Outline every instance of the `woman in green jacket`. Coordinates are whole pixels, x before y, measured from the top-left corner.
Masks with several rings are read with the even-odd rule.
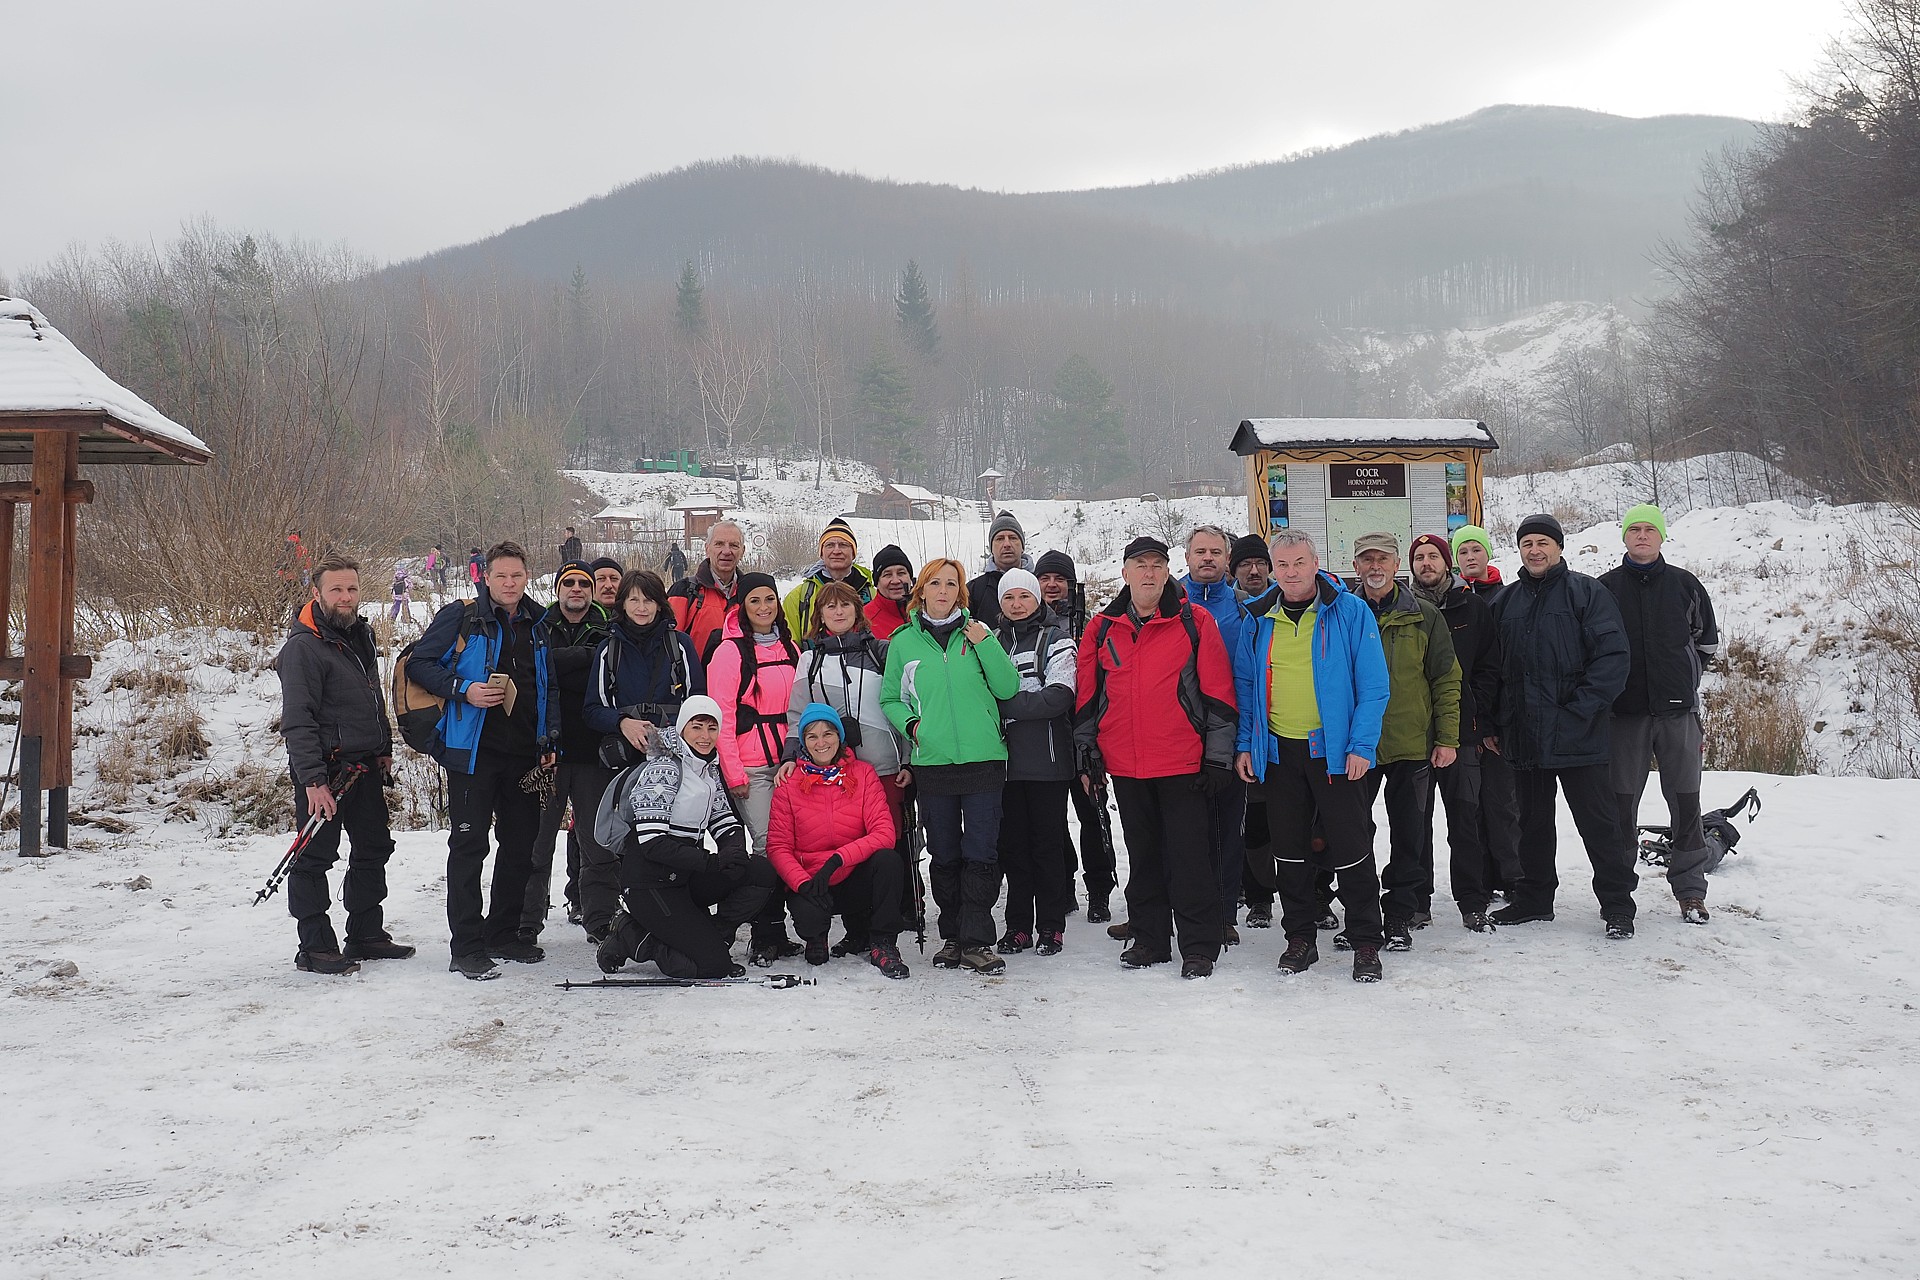
[[[956,560],[935,558],[922,568],[909,601],[908,622],[891,635],[880,699],[883,712],[912,745],[910,759],[932,863],[932,892],[939,910],[938,929],[944,944],[933,960],[934,966],[998,974],[1006,964],[991,948],[996,936],[992,908],[1000,890],[997,846],[1007,754],[1001,731],[999,700],[1012,697],[1020,687],[1019,673],[987,626],[967,614],[964,570]]]

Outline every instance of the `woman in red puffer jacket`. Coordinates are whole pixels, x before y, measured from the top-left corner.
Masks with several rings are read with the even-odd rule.
[[[790,891],[789,907],[809,964],[824,965],[833,953],[850,954],[864,937],[868,960],[889,979],[909,976],[896,944],[901,924],[903,865],[894,847],[895,830],[887,798],[876,772],[843,746],[844,728],[836,710],[815,702],[803,708],[797,725],[803,754],[797,768],[774,789],[768,833],[768,856]],[[835,913],[844,917],[848,936],[830,953],[826,935]]]

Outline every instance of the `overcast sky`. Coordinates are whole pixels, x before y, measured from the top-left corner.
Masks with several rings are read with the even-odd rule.
[[[911,3],[710,0],[672,6],[647,0],[200,2],[196,0],[0,0],[0,188],[0,274],[37,266],[76,241],[168,239],[185,219],[204,214],[231,228],[337,241],[384,261],[468,241],[685,162],[736,155],[788,157],[879,177],[1015,190],[1085,187],[1166,178],[1456,117],[1494,103],[1553,103],[1637,116],[1685,112],[1781,119],[1797,104],[1789,77],[1808,75],[1846,24],[1845,0],[1614,0],[1604,7],[1543,5],[1534,0],[1360,0],[1324,5],[1251,0]]]

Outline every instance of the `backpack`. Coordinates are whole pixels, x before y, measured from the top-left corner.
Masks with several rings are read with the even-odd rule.
[[[618,855],[625,847],[629,829],[625,815],[628,805],[628,799],[647,761],[642,759],[617,773],[604,790],[596,808],[593,819],[594,840],[603,848]]]
[[[407,671],[419,644],[418,639],[402,649],[394,660],[390,684],[390,700],[397,728],[404,743],[418,753],[433,756],[440,747],[438,727],[443,716],[446,701],[408,678]],[[453,649],[456,657],[464,650],[470,630],[470,614],[463,616]]]

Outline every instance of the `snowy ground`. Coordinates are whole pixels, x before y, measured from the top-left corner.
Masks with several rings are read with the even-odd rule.
[[[1759,784],[1768,808],[1713,884],[1711,925],[1682,926],[1661,883],[1644,881],[1639,938],[1605,943],[1564,819],[1560,919],[1483,938],[1456,928],[1443,888],[1435,923],[1375,988],[1352,984],[1339,955],[1291,982],[1275,975],[1280,936],[1252,931],[1207,983],[1118,969],[1115,945],[1075,917],[1059,958],[1017,957],[996,981],[930,970],[893,984],[856,961],[834,961],[813,989],[565,992],[550,984],[593,972],[587,945],[555,917],[551,960],[478,985],[445,973],[441,834],[405,833],[393,863],[390,924],[423,955],[336,980],[296,974],[283,902],[248,906],[286,837],[215,840],[182,826],[145,827],[86,853],[0,863],[0,1047],[13,1135],[0,1181],[0,1271],[20,1277],[290,1275],[312,1265],[384,1275],[738,1274],[754,1270],[942,1275],[1250,1274],[1381,1267],[1424,1276],[1911,1276],[1920,1271],[1920,1081],[1919,942],[1907,924],[1920,909],[1920,783],[1713,776],[1709,804]]]

